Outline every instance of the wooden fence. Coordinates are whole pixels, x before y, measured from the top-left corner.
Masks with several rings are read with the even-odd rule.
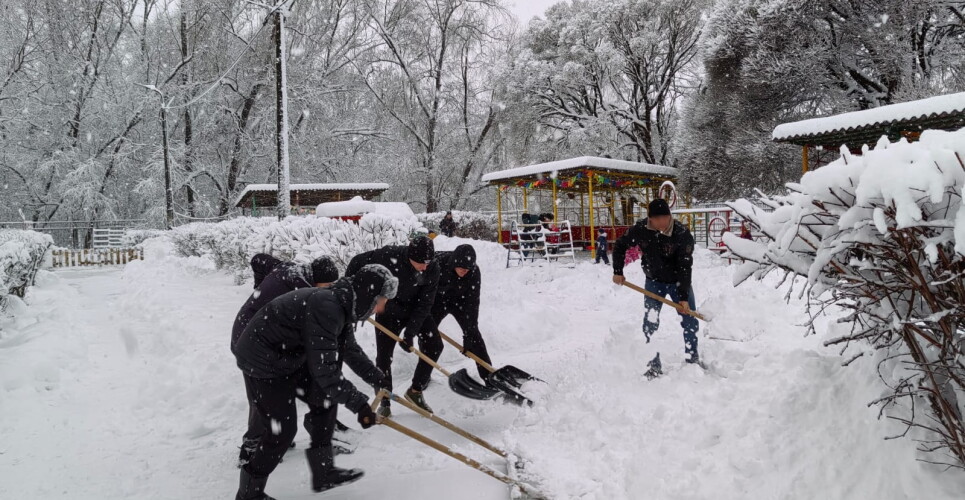
[[[135,260],[143,260],[143,249],[129,248],[108,248],[104,249],[61,249],[52,251],[53,268],[63,267],[118,265],[123,265]]]

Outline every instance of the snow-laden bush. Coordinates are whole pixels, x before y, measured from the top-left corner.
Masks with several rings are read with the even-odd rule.
[[[166,231],[165,230],[151,229],[127,229],[124,233],[121,239],[121,245],[126,248],[134,247],[139,245],[145,241],[145,240],[165,235]]]
[[[493,213],[488,214],[476,212],[462,211],[453,211],[453,218],[457,225],[454,236],[479,240],[492,241],[497,241],[497,215]],[[416,214],[419,221],[427,227],[441,234],[440,224],[446,212]]]
[[[751,242],[728,232],[723,238],[733,254],[747,261],[735,277],[735,286],[752,276],[759,278],[773,270],[806,278],[814,318],[833,304],[850,312],[838,321],[839,336],[825,342],[853,352],[846,365],[870,349],[880,350],[878,372],[893,390],[879,400],[884,414],[913,428],[924,452],[934,452],[928,460],[965,468],[965,256],[965,129],[955,132],[926,131],[917,143],[879,141],[875,148],[855,157],[843,149],[839,160],[804,175],[799,184],[790,184],[788,195],[762,198],[774,211],[769,213],[742,199],[729,205],[753,224],[765,239]]]
[[[343,271],[353,256],[362,252],[393,244],[406,244],[413,233],[425,233],[425,229],[416,218],[398,218],[375,214],[365,214],[357,223],[322,217],[289,217],[281,221],[271,218],[243,217],[217,223],[193,223],[173,229],[169,235],[179,254],[183,256],[206,256],[212,259],[218,268],[244,272],[248,267],[250,259],[255,253],[268,253],[282,259],[307,262],[324,255],[330,256]]]
[[[0,231],[0,311],[2,311],[8,295],[14,295],[21,298],[25,295],[27,286],[32,285],[37,271],[43,263],[48,249],[54,244],[50,235],[28,230],[13,230],[5,229]]]

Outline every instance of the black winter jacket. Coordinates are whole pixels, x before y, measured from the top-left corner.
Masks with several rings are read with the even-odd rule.
[[[273,300],[291,291],[313,286],[309,281],[310,270],[304,266],[288,262],[280,262],[261,280],[260,284],[241,308],[235,319],[232,330],[231,345],[232,353],[241,333],[259,310]],[[259,270],[255,269],[256,277]]]
[[[637,222],[627,233],[616,240],[613,247],[613,275],[623,275],[626,251],[629,247],[638,246],[642,254],[641,263],[647,278],[659,282],[676,284],[681,302],[688,299],[692,276],[694,239],[687,227],[675,220],[669,237],[649,227],[647,218]]]
[[[340,373],[342,361],[372,386],[378,385],[382,375],[356,342],[354,331],[354,293],[351,286],[336,283],[331,289],[307,288],[287,293],[271,301],[244,329],[234,349],[238,367],[249,377],[265,379],[291,375],[305,365],[311,377],[327,398],[356,412],[367,403],[367,397]]]
[[[434,258],[425,271],[420,273],[414,269],[409,261],[407,246],[387,246],[382,248],[362,253],[353,258],[346,269],[345,276],[353,276],[364,266],[370,264],[379,264],[389,269],[393,275],[399,279],[398,295],[387,303],[385,312],[380,317],[387,318],[406,319],[404,339],[413,339],[419,332],[423,323],[429,315],[436,295],[440,274],[440,265]],[[402,332],[393,332],[397,335],[403,336]]]
[[[476,323],[478,319],[481,291],[481,273],[478,265],[473,265],[468,274],[461,278],[455,273],[453,261],[453,252],[449,251],[435,253],[435,260],[441,268],[439,283],[435,302],[445,304],[450,307],[457,307],[469,313],[471,321]]]

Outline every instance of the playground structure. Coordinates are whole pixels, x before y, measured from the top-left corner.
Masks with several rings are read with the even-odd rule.
[[[575,246],[589,250],[595,259],[595,240],[599,230],[605,230],[610,241],[624,234],[638,218],[645,216],[647,203],[659,196],[666,198],[673,208],[683,201],[679,199],[673,182],[678,176],[678,170],[670,167],[598,157],[579,157],[494,172],[483,176],[482,180],[497,188],[497,223],[499,228],[498,241],[503,244],[517,245],[512,228],[505,229],[504,219],[508,218],[518,226],[523,223],[521,214],[538,213],[552,214],[553,222],[564,220],[570,228],[570,239]]]

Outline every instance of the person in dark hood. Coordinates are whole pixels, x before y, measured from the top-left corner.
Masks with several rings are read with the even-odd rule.
[[[309,380],[307,398],[309,410],[311,444],[305,454],[311,471],[313,491],[321,492],[359,479],[363,474],[361,470],[335,468],[331,444],[337,404],[344,405],[357,416],[359,423],[365,430],[376,423],[376,416],[369,405],[367,397],[342,375],[342,362],[346,364],[368,384],[378,386],[383,375],[356,343],[355,323],[384,310],[387,302],[398,294],[399,282],[386,268],[376,265],[362,267],[354,276],[340,279],[328,288],[304,288],[287,293],[271,301],[244,329],[234,349],[238,367],[243,373],[248,397],[262,421],[270,423],[271,431],[264,434],[259,447],[252,452],[249,462],[241,468],[239,489],[235,500],[272,500],[264,491],[270,473],[274,470],[297,432],[295,400],[303,377]]]
[[[476,261],[476,252],[470,244],[458,245],[454,251],[436,253],[436,259],[440,268],[440,280],[430,316],[422,327],[424,332],[437,333],[438,326],[446,316],[451,314],[463,331],[463,347],[466,352],[470,352],[489,364],[492,364],[478,324],[481,292],[481,273]],[[413,379],[413,386],[422,392],[428,384],[429,378]],[[479,376],[484,380],[488,379],[490,372],[477,364]]]
[[[440,230],[442,234],[448,237],[453,237],[457,226],[456,222],[454,220],[453,215],[451,211],[447,211],[444,217],[440,223]]]
[[[260,253],[252,257],[250,264],[253,271],[254,279],[254,288],[258,288],[265,277],[279,265],[284,262],[268,254]]]
[[[386,328],[404,339],[403,349],[411,352],[413,339],[419,337],[419,349],[433,360],[437,360],[443,349],[441,338],[433,332],[423,333],[422,326],[430,314],[439,280],[439,267],[434,258],[434,246],[432,240],[425,236],[419,236],[411,240],[409,246],[389,246],[359,254],[351,260],[346,270],[346,276],[352,276],[365,265],[378,264],[385,266],[399,279],[399,294],[387,307],[384,313],[376,315],[376,320]],[[391,367],[396,341],[376,329],[377,353],[376,364],[385,374],[382,387],[392,391]],[[431,412],[424,400],[421,390],[415,384],[416,380],[428,379],[433,367],[420,359],[416,368],[412,386],[406,391],[404,397],[415,404]],[[390,416],[389,401],[384,399],[379,409],[380,416]]]
[[[284,262],[266,254],[256,254],[250,262],[255,275],[256,288],[237,314],[232,328],[231,349],[234,353],[235,345],[244,329],[259,310],[276,298],[294,290],[311,287],[326,287],[339,278],[339,271],[330,257],[321,257],[306,265],[301,265],[290,262]],[[254,407],[249,406],[248,429],[244,436],[239,455],[239,464],[244,465],[250,458],[250,454],[258,445],[261,438],[268,430],[267,423],[260,421]],[[345,451],[344,447],[339,447],[339,451]]]
[[[686,226],[674,220],[666,200],[657,198],[648,205],[648,217],[639,221],[624,235],[616,240],[613,249],[613,282],[620,285],[624,283],[623,269],[628,248],[639,247],[642,255],[641,262],[646,278],[645,288],[649,291],[678,303],[685,310],[695,310],[695,300],[692,284],[694,238]],[[687,362],[699,363],[697,331],[699,326],[696,317],[680,312]],[[659,326],[659,313],[663,303],[648,296],[645,300],[645,315],[643,323],[643,331],[648,342]]]

